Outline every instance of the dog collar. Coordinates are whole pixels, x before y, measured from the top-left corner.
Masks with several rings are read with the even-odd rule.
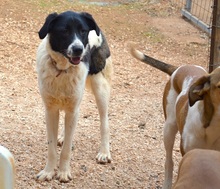
[[[62,70],[58,69],[56,65],[57,65],[56,61],[51,57],[50,56],[51,60],[51,61],[54,66],[58,72],[56,76],[57,78],[60,74],[61,76],[62,71],[63,72],[67,73],[67,70]]]

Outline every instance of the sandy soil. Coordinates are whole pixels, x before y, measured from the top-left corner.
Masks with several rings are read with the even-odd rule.
[[[148,189],[161,188],[163,180],[165,154],[163,144],[163,125],[164,121],[161,101],[164,86],[168,79],[166,75],[132,58],[127,49],[126,45],[129,40],[137,43],[141,50],[156,58],[176,65],[189,64],[198,64],[207,68],[209,52],[209,40],[207,36],[182,18],[177,8],[169,0],[159,1],[132,1],[128,2],[121,0],[119,5],[115,4],[116,1],[104,1],[113,3],[109,6],[100,6],[76,1],[54,0],[41,1],[33,0],[22,0],[18,1],[0,0],[0,100],[0,144],[8,148],[14,155],[16,163],[16,189],[22,189],[26,188],[41,189],[80,188],[87,189],[94,188],[98,189],[117,188],[129,189],[143,188]],[[35,63],[36,48],[40,42],[37,33],[43,23],[46,16],[53,11],[61,12],[68,9],[78,11],[86,11],[92,14],[106,35],[112,52],[115,74],[113,82],[109,116],[111,129],[111,151],[113,160],[111,164],[101,165],[96,163],[95,158],[98,151],[100,137],[99,130],[99,119],[93,96],[86,91],[81,108],[81,113],[74,141],[75,147],[72,154],[71,167],[72,174],[74,179],[68,183],[59,183],[56,179],[49,182],[38,182],[33,178],[45,165],[47,152],[45,123],[44,116],[44,108],[38,90]],[[180,159],[179,147],[178,141],[174,148],[175,174],[177,170],[177,166]],[[64,124],[61,119],[60,128]],[[57,152],[60,153],[60,147]]]

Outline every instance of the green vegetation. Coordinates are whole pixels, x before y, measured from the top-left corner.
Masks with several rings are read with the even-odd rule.
[[[162,43],[165,38],[166,37],[162,34],[161,33],[158,29],[154,28],[149,28],[149,30],[143,33],[143,35],[151,40],[152,42],[157,43]]]

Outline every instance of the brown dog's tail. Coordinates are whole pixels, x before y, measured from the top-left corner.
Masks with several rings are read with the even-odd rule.
[[[133,47],[130,48],[131,52],[132,56],[133,56],[137,59],[145,63],[162,71],[163,72],[167,73],[168,75],[172,75],[172,74],[177,68],[177,67],[170,64],[165,63],[148,56],[137,50]]]

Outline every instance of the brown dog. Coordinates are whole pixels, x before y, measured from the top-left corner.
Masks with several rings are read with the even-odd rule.
[[[179,166],[178,176],[176,181],[173,187],[173,189],[219,189],[220,187],[220,152],[212,150],[196,149],[195,149],[186,153],[182,159]]]
[[[171,76],[165,87],[163,97],[163,107],[165,119],[164,134],[164,143],[166,152],[165,173],[165,180],[163,185],[163,189],[170,189],[172,185],[173,166],[172,153],[176,134],[179,130],[181,137],[181,143],[180,147],[182,155],[183,155],[190,150],[197,148],[220,150],[220,67],[216,68],[210,75],[202,67],[194,65],[188,65],[177,67],[154,59],[132,48],[131,53],[135,58],[164,72]]]

